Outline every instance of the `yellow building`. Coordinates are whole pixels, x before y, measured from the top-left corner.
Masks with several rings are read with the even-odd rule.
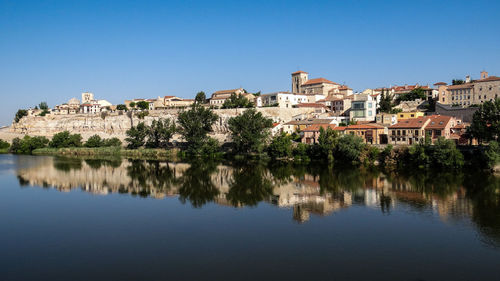
[[[397,113],[397,120],[399,121],[403,119],[411,119],[420,117],[424,116],[424,112],[416,111],[412,111],[414,112],[403,112]]]

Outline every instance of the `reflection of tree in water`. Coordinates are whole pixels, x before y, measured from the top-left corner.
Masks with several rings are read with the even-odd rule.
[[[53,162],[54,168],[60,171],[68,172],[72,170],[78,170],[82,169],[82,160],[77,158],[71,158],[55,157]]]
[[[238,206],[243,205],[254,206],[266,199],[272,194],[272,183],[271,179],[267,174],[267,169],[262,165],[250,164],[238,167],[235,167],[233,173],[233,177],[230,183],[230,188],[226,197],[233,206]]]
[[[132,194],[136,194],[142,197],[146,197],[150,195],[152,190],[159,192],[168,190],[177,183],[174,172],[170,167],[169,164],[158,161],[129,160],[130,165],[127,168],[127,173],[131,179],[130,187],[131,186],[139,185],[142,189],[138,192],[133,191]],[[119,191],[123,193],[123,190]]]
[[[87,165],[93,169],[101,169],[99,168],[104,167],[108,166],[114,168],[119,168],[122,163],[122,159],[120,158],[117,158],[113,159],[86,159],[84,160]]]
[[[467,189],[467,195],[472,200],[473,210],[472,221],[477,224],[480,232],[485,235],[484,242],[495,247],[500,247],[500,178],[490,175],[479,175],[475,176],[467,177],[464,184]]]
[[[211,175],[216,171],[217,165],[215,162],[209,161],[205,162],[195,161],[191,165],[182,175],[179,180],[181,184],[179,191],[179,200],[184,204],[188,200],[192,205],[194,207],[198,208],[214,200],[219,194],[219,190],[212,181]]]

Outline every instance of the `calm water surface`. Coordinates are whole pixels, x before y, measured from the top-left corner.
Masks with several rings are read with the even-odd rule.
[[[70,159],[47,157],[0,155],[0,280],[500,280],[500,179],[486,175],[408,173],[396,175],[387,175],[373,171],[332,167],[265,166],[250,164],[196,163],[192,164],[151,161]]]

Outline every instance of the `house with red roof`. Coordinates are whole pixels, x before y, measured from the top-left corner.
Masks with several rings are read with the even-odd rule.
[[[399,145],[410,145],[424,141],[427,135],[434,144],[438,137],[443,137],[446,139],[452,139],[453,129],[455,126],[461,122],[454,117],[451,116],[435,115],[423,116],[411,119],[406,119],[400,120],[395,124],[389,127],[389,143]]]
[[[350,90],[347,86],[336,83],[324,78],[317,78],[309,79],[308,73],[303,71],[297,71],[291,74],[292,78],[292,93],[300,94],[304,94],[310,96],[309,102],[315,102],[322,99],[326,98],[330,92],[335,93],[333,92],[340,93],[340,91],[347,92]]]

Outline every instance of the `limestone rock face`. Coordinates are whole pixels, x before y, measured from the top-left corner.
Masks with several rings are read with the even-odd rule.
[[[10,133],[19,134],[34,135],[50,137],[55,134],[64,131],[81,134],[84,139],[96,134],[102,137],[117,137],[123,140],[126,136],[126,131],[141,122],[151,124],[153,120],[170,118],[176,122],[179,110],[173,110],[152,111],[143,119],[139,119],[135,114],[127,113],[112,113],[107,115],[93,114],[59,115],[33,116],[24,117],[17,123],[13,123],[10,129]],[[220,109],[214,111],[219,117],[213,128],[213,136],[222,141],[228,140],[229,132],[227,123],[230,118],[239,115],[247,109]],[[304,113],[308,113],[312,109],[296,108],[289,109],[279,108],[257,108],[266,117],[272,118],[274,122],[287,122],[291,120],[293,116]],[[174,140],[180,137],[175,135]]]

